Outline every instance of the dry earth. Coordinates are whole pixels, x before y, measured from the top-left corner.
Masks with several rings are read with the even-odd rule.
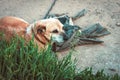
[[[89,25],[96,23],[100,23],[100,24],[108,29],[111,33],[112,34],[99,38],[104,41],[104,43],[95,45],[85,45],[76,47],[76,52],[74,53],[74,57],[76,57],[78,61],[77,66],[79,68],[84,69],[87,67],[93,67],[94,72],[96,72],[98,70],[104,69],[106,73],[112,74],[117,73],[119,73],[120,76],[120,31],[120,0],[57,0],[57,1],[54,7],[51,12],[52,13],[67,13],[71,16],[83,9],[87,9],[87,14],[76,21],[75,20],[75,24],[80,26],[80,27],[84,28]],[[38,20],[42,18],[51,4],[53,0],[0,0],[0,17],[7,16],[13,16],[20,17],[31,23],[36,20]],[[61,55],[64,55],[62,52]]]

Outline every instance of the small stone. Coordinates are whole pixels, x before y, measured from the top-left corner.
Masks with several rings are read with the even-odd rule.
[[[117,21],[116,26],[120,27],[120,22],[118,22]]]

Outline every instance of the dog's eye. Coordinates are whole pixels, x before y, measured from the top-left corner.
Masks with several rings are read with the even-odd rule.
[[[57,28],[56,30],[53,30],[52,33],[58,33],[58,32]]]
[[[44,29],[38,29],[37,32],[40,33],[44,32]]]

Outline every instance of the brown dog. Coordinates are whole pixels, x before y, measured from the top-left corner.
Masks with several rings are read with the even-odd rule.
[[[8,40],[8,41],[15,35],[17,35],[24,38],[27,41],[31,39],[32,39],[32,35],[34,35],[34,40],[35,44],[37,44],[39,48],[44,48],[47,43],[51,41],[50,40],[58,42],[63,42],[64,40],[63,41],[63,36],[64,32],[62,28],[63,28],[63,26],[59,21],[59,20],[52,18],[38,21],[34,22],[36,23],[30,24],[24,20],[23,19],[9,16],[6,17],[4,17],[0,19],[0,32],[3,32],[5,35],[6,40]]]

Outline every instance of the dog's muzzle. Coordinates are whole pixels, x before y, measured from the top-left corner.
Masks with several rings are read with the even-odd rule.
[[[63,36],[61,35],[54,34],[53,36],[52,34],[52,41],[55,42],[60,42],[58,43],[64,42]]]
[[[64,37],[65,39],[66,35],[65,33],[61,33],[59,34],[53,34],[52,37],[52,41],[55,42],[61,43],[64,42]]]
[[[52,37],[52,43],[53,41],[52,46],[52,50],[55,51],[58,49],[56,48],[62,46],[62,45],[65,41],[65,37],[68,36],[64,33],[60,33],[62,34],[54,34]]]

